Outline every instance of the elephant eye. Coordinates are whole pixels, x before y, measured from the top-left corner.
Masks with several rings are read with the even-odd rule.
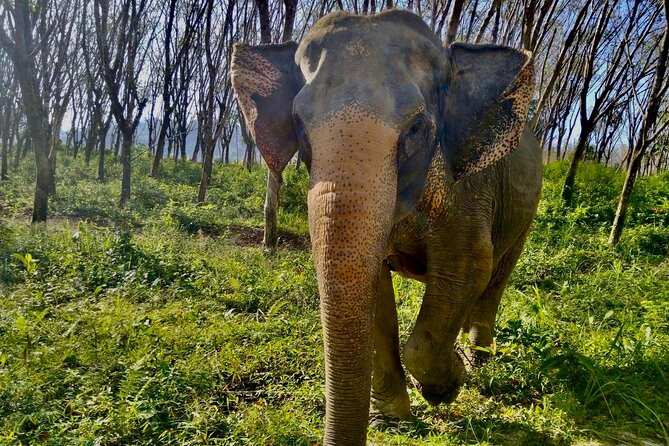
[[[412,120],[408,129],[399,140],[398,149],[398,163],[400,164],[404,163],[407,159],[428,148],[430,135],[429,128],[429,121],[425,114],[421,113]]]
[[[407,138],[415,135],[425,128],[427,122],[425,117],[423,114],[419,114],[414,120],[411,125],[411,126],[405,135]]]

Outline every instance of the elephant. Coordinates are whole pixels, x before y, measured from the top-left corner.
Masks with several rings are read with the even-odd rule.
[[[526,124],[534,89],[532,53],[498,45],[455,43],[445,46],[420,17],[404,10],[391,10],[368,17],[338,11],[321,18],[299,43],[234,46],[230,78],[243,115],[268,168],[278,177],[298,150],[309,172],[308,219],[319,293],[325,357],[325,445],[364,445],[371,413],[390,419],[412,419],[399,342],[392,272],[424,282],[426,291],[412,332],[403,349],[403,361],[427,402],[433,405],[454,400],[464,380],[466,367],[454,348],[460,332],[466,332],[474,346],[490,346],[496,314],[504,288],[520,254],[539,201],[541,185],[541,148]]]

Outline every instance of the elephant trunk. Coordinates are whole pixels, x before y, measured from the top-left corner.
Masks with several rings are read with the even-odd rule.
[[[310,231],[321,300],[321,317],[323,326],[326,370],[326,412],[325,445],[364,445],[369,413],[374,305],[378,277],[392,223],[396,192],[396,177],[393,151],[395,136],[384,126],[380,132],[366,126],[347,125],[345,129],[330,122],[324,129],[311,134],[313,149],[311,184],[308,198]],[[364,148],[354,149],[364,140]]]

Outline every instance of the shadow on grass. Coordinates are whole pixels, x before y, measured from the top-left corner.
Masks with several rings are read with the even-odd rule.
[[[204,236],[218,236],[225,237],[229,243],[236,246],[249,247],[261,247],[263,244],[264,232],[263,228],[238,225],[227,225],[223,224],[219,225],[201,225],[194,222],[179,225],[183,230],[190,234],[196,234]],[[299,234],[285,229],[279,229],[278,246],[284,248],[303,251],[311,249],[310,239],[308,235]]]
[[[528,424],[521,422],[501,420],[497,414],[489,413],[485,415],[481,415],[473,417],[467,416],[456,417],[455,415],[448,414],[438,417],[444,419],[448,425],[448,434],[420,418],[416,418],[411,422],[405,422],[373,428],[388,434],[395,434],[418,440],[436,436],[441,438],[446,435],[455,439],[462,444],[478,444],[482,443],[500,445],[537,446],[537,445],[560,446],[569,444],[568,440],[558,440]]]
[[[580,444],[653,446],[669,444],[667,429],[669,425],[669,406],[667,400],[669,385],[666,372],[669,368],[669,354],[647,360],[638,358],[627,365],[618,367],[605,364],[564,347],[559,354],[546,359],[536,358],[515,361],[518,373],[504,373],[494,367],[504,367],[513,362],[493,364],[471,374],[469,389],[478,389],[478,392],[463,392],[454,404],[419,412],[412,422],[386,426],[381,430],[419,440],[444,436],[452,437],[463,444],[480,443],[506,445],[567,445],[579,440],[586,441]],[[486,374],[492,371],[496,379],[487,382]],[[517,379],[521,369],[527,380]]]
[[[481,393],[506,406],[526,407],[542,405],[544,396],[550,396],[554,408],[563,411],[567,420],[588,436],[597,438],[604,443],[638,445],[669,444],[668,428],[669,424],[669,382],[666,372],[669,368],[669,354],[650,360],[637,358],[620,367],[604,365],[599,361],[581,354],[570,348],[564,346],[560,353],[543,359],[536,372],[537,376],[549,377],[548,384],[540,385],[538,379],[521,383],[512,378],[499,380],[494,386],[480,388]],[[553,444],[541,442],[535,444]]]

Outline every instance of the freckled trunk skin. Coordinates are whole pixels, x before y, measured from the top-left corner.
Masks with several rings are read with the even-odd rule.
[[[321,300],[321,316],[323,325],[326,368],[326,412],[325,445],[365,445],[370,399],[372,341],[375,286],[392,223],[396,192],[396,177],[393,150],[397,135],[394,130],[353,110],[344,109],[310,134],[313,148],[311,183],[308,197],[310,230]]]

